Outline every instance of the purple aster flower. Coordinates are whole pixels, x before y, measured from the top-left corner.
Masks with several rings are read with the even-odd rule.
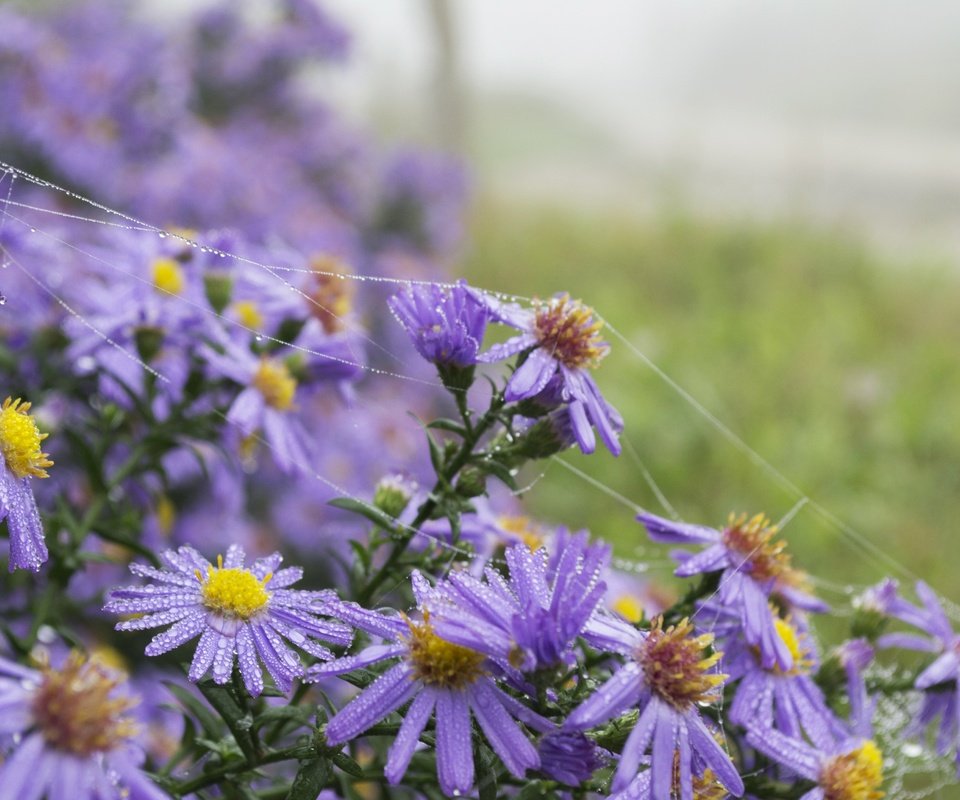
[[[419,354],[425,359],[441,368],[467,368],[476,364],[489,316],[487,309],[477,298],[476,292],[461,281],[454,286],[445,287],[435,284],[410,286],[390,298],[388,305],[398,321],[407,332]]]
[[[602,543],[589,544],[589,535],[585,530],[571,536],[562,531],[552,557],[544,547],[534,551],[525,543],[514,544],[505,551],[510,579],[488,566],[485,582],[464,571],[454,572],[436,588],[430,606],[438,633],[448,641],[487,654],[505,669],[517,669],[528,672],[568,665],[574,661],[573,646],[604,596],[606,586],[600,577],[609,556],[609,546]]]
[[[41,449],[41,443],[49,434],[40,433],[34,418],[29,414],[31,403],[7,397],[0,409],[0,521],[7,518],[10,543],[9,570],[28,568],[36,572],[47,559],[48,555],[41,522],[30,482],[34,478],[48,478],[46,468],[54,464]]]
[[[36,671],[0,658],[0,695],[3,711],[0,721],[0,733],[4,737],[3,758],[0,764],[0,797],[33,800],[44,797],[54,800],[168,800],[168,796],[139,769],[145,756],[137,740],[137,727],[130,712],[137,702],[126,690],[120,674],[77,653],[71,653],[57,669],[46,664]]]
[[[552,779],[570,786],[578,786],[592,777],[593,773],[607,762],[606,753],[580,731],[569,729],[558,729],[549,732],[541,739],[539,747],[540,771]]]
[[[874,660],[875,650],[866,639],[859,638],[846,641],[830,655],[840,666],[846,679],[846,696],[850,705],[850,729],[856,735],[866,738],[872,735],[873,717],[876,706],[876,699],[870,697],[867,688],[864,673]]]
[[[822,692],[813,679],[818,663],[817,655],[805,629],[800,625],[778,617],[774,621],[775,630],[790,652],[792,665],[789,669],[782,669],[775,664],[764,668],[758,649],[744,641],[740,620],[733,615],[713,629],[720,639],[721,632],[726,633],[721,640],[724,652],[724,667],[731,681],[737,682],[734,698],[728,710],[728,719],[748,729],[763,729],[774,728],[791,737],[802,738],[804,734],[817,746],[828,747],[839,738],[847,736],[848,732],[829,708]]]
[[[892,615],[922,630],[927,636],[901,632],[885,634],[876,641],[880,647],[897,647],[933,653],[938,657],[915,679],[915,688],[922,692],[922,704],[916,719],[911,727],[910,734],[918,736],[939,717],[940,723],[936,743],[941,756],[953,751],[960,776],[960,635],[954,631],[937,595],[926,583],[918,581],[915,588],[923,607],[917,606],[898,596],[888,607]]]
[[[478,358],[483,362],[497,362],[519,353],[524,356],[507,384],[505,396],[509,402],[527,399],[542,401],[549,406],[565,403],[569,410],[572,430],[583,452],[590,453],[595,449],[594,427],[610,451],[616,455],[620,453],[618,434],[623,425],[621,416],[603,397],[588,370],[596,367],[609,351],[609,345],[599,337],[603,322],[595,317],[593,310],[566,295],[559,295],[548,301],[537,301],[531,310],[512,304],[504,304],[488,296],[484,297],[495,319],[520,330],[521,334],[493,347]]]
[[[624,622],[620,627],[624,645],[630,646],[629,659],[603,686],[570,714],[564,727],[579,729],[591,728],[636,706],[640,711],[639,717],[624,746],[611,788],[613,793],[630,797],[648,781],[655,798],[669,798],[674,791],[691,798],[694,774],[700,774],[695,765],[710,769],[729,792],[738,797],[743,794],[744,785],[729,756],[717,741],[700,715],[699,705],[717,701],[725,676],[712,670],[721,657],[720,653],[707,655],[706,650],[713,642],[712,634],[693,636],[693,626],[686,620],[665,630],[659,617],[649,631],[631,630]],[[637,774],[648,749],[651,753],[649,771]]]
[[[768,668],[776,664],[781,670],[790,670],[793,660],[788,647],[777,631],[774,614],[770,609],[769,598],[772,593],[781,596],[791,607],[822,611],[826,606],[807,591],[806,574],[791,565],[785,542],[773,539],[777,530],[762,513],[748,519],[744,513],[739,516],[730,515],[727,527],[722,530],[670,520],[644,512],[637,516],[655,542],[673,544],[703,544],[707,547],[696,555],[681,551],[673,554],[681,563],[674,574],[680,577],[689,577],[696,574],[722,571],[715,600],[717,604],[736,611],[742,621],[747,643],[760,648],[762,666]]]
[[[815,782],[815,786],[801,796],[799,800],[879,800],[885,796],[880,790],[883,782],[883,754],[872,740],[847,739],[822,748],[815,747],[802,740],[790,737],[776,730],[756,730],[748,731],[747,741],[759,751],[799,776]]]
[[[263,432],[277,466],[287,474],[306,468],[310,460],[306,444],[309,440],[306,430],[295,414],[298,383],[286,362],[274,356],[255,355],[247,349],[224,338],[220,343],[224,350],[222,354],[209,347],[202,347],[201,352],[213,372],[228,378],[244,387],[234,400],[227,414],[227,420],[243,432],[247,444],[254,442],[259,431]]]
[[[553,726],[498,688],[488,674],[487,658],[481,652],[446,641],[437,634],[423,604],[433,592],[419,573],[413,575],[414,592],[423,615],[419,622],[400,616],[387,616],[346,603],[340,617],[385,640],[383,644],[373,644],[358,654],[308,668],[307,681],[349,672],[388,660],[396,662],[328,721],[325,734],[330,745],[339,745],[352,739],[409,702],[399,733],[390,748],[384,774],[393,786],[404,776],[420,737],[431,716],[435,716],[437,769],[441,788],[448,795],[469,793],[474,781],[471,713],[491,746],[512,774],[521,779],[528,770],[540,767],[538,753],[516,720],[543,732]]]
[[[299,657],[284,644],[283,638],[318,659],[332,659],[333,653],[314,639],[347,646],[353,639],[349,627],[317,616],[336,612],[337,605],[332,592],[313,592],[286,588],[302,578],[301,567],[278,569],[282,559],[278,553],[256,560],[250,568],[244,568],[244,551],[235,545],[214,566],[189,545],[163,552],[162,559],[170,569],[160,569],[132,563],[129,570],[139,576],[152,579],[157,583],[115,589],[109,592],[105,610],[119,614],[140,616],[117,624],[117,630],[143,630],[169,625],[169,629],[156,635],[145,650],[148,657],[162,654],[201,636],[187,676],[196,683],[212,668],[213,681],[221,685],[229,680],[236,660],[246,688],[255,697],[263,690],[262,662],[280,690],[287,693],[303,671]]]

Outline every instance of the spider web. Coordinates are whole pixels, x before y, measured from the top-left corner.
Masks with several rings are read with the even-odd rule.
[[[368,364],[361,357],[343,358],[283,340],[183,296],[167,292],[171,300],[188,304],[226,326],[246,331],[257,339],[283,345],[320,359],[331,360],[365,372],[371,380],[401,381],[442,392],[441,382],[402,368],[407,361],[389,342],[378,341],[356,320],[338,315],[293,283],[297,275],[317,275],[358,283],[388,291],[434,282],[266,262],[193,240],[183,232],[166,229],[129,215],[0,161],[0,269],[13,269],[106,344],[163,382],[170,381],[166,374],[111,337],[64,298],[55,281],[36,264],[26,263],[3,245],[4,230],[16,227],[81,260],[156,289],[152,281],[95,252],[84,242],[71,241],[69,232],[56,224],[64,221],[121,230],[147,237],[172,238],[189,247],[254,268],[334,318],[395,369]],[[605,318],[606,330],[636,364],[646,368],[714,431],[787,495],[791,503],[778,521],[781,530],[801,515],[811,515],[829,528],[852,551],[871,560],[877,567],[913,581],[920,579],[910,568],[806,492],[748,443]],[[876,738],[890,758],[886,766],[888,796],[910,800],[944,796],[943,791],[956,785],[952,762],[937,755],[929,742],[903,741],[903,733],[914,714],[920,696],[914,692],[880,697],[875,718]],[[534,487],[555,465],[634,515],[646,510],[645,506],[579,468],[566,457],[553,455],[542,472],[514,494],[523,495]],[[629,419],[624,440],[624,455],[663,512],[677,520],[680,516],[629,438]],[[837,582],[815,575],[810,577],[820,592],[830,596],[834,616],[845,617],[853,614],[852,599],[867,586]],[[611,564],[618,570],[635,574],[672,572],[673,562],[667,559],[634,559],[615,556]],[[18,181],[49,193],[51,198],[67,198],[70,208],[88,210],[86,215],[39,203],[34,190],[30,203],[18,201],[13,189]],[[298,463],[299,469],[333,492],[371,508],[369,502],[334,478],[305,463]],[[462,558],[487,558],[396,519],[396,525],[429,542],[434,547]],[[360,391],[354,399],[358,414],[379,408],[377,400]],[[495,289],[477,287],[502,300],[529,303],[531,298]],[[950,598],[937,593],[951,619],[960,621],[960,606]],[[874,665],[871,677],[892,677],[888,668]],[[274,449],[270,442],[255,433],[258,444],[266,450]],[[7,303],[0,284],[0,306]]]

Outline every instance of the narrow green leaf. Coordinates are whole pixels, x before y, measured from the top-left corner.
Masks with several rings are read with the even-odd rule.
[[[322,757],[300,763],[300,767],[285,800],[315,800],[330,779],[332,773],[330,762],[325,758]]]
[[[339,508],[364,517],[372,522],[376,525],[389,531],[393,529],[394,521],[387,515],[371,504],[366,502],[346,497],[331,499],[328,504],[334,507]]]

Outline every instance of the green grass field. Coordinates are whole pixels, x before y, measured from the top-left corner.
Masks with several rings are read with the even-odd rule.
[[[924,577],[949,597],[957,599],[955,522],[960,512],[960,360],[960,279],[944,265],[884,261],[847,236],[784,225],[707,223],[678,216],[639,222],[486,204],[475,215],[465,269],[471,281],[488,288],[543,297],[562,289],[594,306],[617,329],[802,490],[912,572]],[[719,525],[732,510],[765,511],[776,521],[792,507],[796,498],[728,441],[622,344],[613,339],[614,351],[596,373],[601,388],[626,417],[626,438],[684,519]],[[585,526],[616,543],[620,555],[661,560],[663,551],[650,547],[628,511],[555,463],[530,494],[532,509],[549,520]],[[785,529],[799,563],[816,575],[840,584],[870,584],[893,568],[806,508]],[[663,510],[629,452],[620,457],[564,457],[634,501],[656,512]]]

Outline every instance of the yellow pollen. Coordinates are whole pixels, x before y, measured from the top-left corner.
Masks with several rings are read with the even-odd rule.
[[[74,651],[59,670],[43,667],[41,682],[32,700],[32,713],[37,727],[50,747],[81,757],[111,750],[136,733],[136,725],[126,714],[136,703],[130,697],[114,695],[122,680],[122,674],[110,669],[98,659],[87,660],[83,655]]]
[[[297,386],[297,382],[283,362],[265,357],[261,361],[260,365],[252,380],[253,386],[260,391],[268,405],[278,410],[283,411],[289,410],[292,405]]]
[[[774,625],[779,636],[786,646],[793,660],[793,665],[787,674],[797,674],[809,672],[812,662],[809,656],[809,649],[805,647],[800,634],[789,622],[774,615]],[[774,665],[773,671],[779,674],[783,671]]]
[[[264,318],[256,302],[251,300],[242,300],[234,303],[232,308],[241,324],[250,329],[259,330],[263,327],[264,322]]]
[[[175,295],[181,294],[185,285],[185,279],[183,271],[180,265],[176,260],[169,258],[157,258],[152,265],[152,277],[154,285],[158,291]]]
[[[622,594],[611,604],[611,608],[629,622],[634,623],[640,622],[643,617],[643,605],[639,598],[633,595],[627,594]]]
[[[693,625],[686,619],[664,631],[662,617],[657,617],[646,639],[639,647],[635,657],[643,668],[646,685],[662,699],[682,711],[698,703],[714,702],[717,698],[719,687],[728,676],[721,674],[709,672],[721,658],[721,652],[708,655],[704,652],[713,642],[713,634],[693,635]]]
[[[165,537],[169,537],[171,533],[177,517],[177,512],[174,504],[167,495],[161,495],[156,502],[155,512],[158,526],[161,532]]]
[[[198,570],[196,574],[202,584],[201,591],[203,602],[206,607],[223,615],[248,620],[268,603],[271,594],[265,589],[273,575],[269,572],[263,579],[259,579],[249,570],[241,568],[223,568],[223,557],[218,555],[218,566],[209,568],[205,579]]]
[[[311,260],[311,268],[315,271],[312,277],[312,284],[307,291],[310,304],[310,312],[318,319],[326,333],[331,334],[339,332],[346,327],[345,318],[352,310],[355,287],[352,281],[330,273],[346,274],[351,270],[337,258],[329,256],[317,256]]]
[[[8,469],[18,478],[32,477],[43,478],[49,477],[46,468],[53,465],[47,454],[41,452],[40,443],[48,437],[47,433],[41,434],[33,417],[28,414],[31,403],[24,403],[19,399],[13,400],[8,397],[3,403],[0,409],[0,451]]]
[[[764,581],[772,578],[781,583],[801,588],[805,585],[805,574],[791,566],[791,556],[785,552],[787,545],[785,541],[774,539],[779,529],[765,515],[757,514],[748,519],[746,514],[735,515],[731,513],[722,535],[723,543],[747,560],[749,574],[759,581]]]
[[[469,648],[454,644],[441,639],[434,631],[429,621],[429,615],[425,614],[424,622],[418,624],[407,620],[411,635],[408,639],[409,657],[415,676],[429,686],[451,689],[461,689],[473,683],[485,673],[481,666],[485,659],[484,655]]]
[[[592,309],[565,294],[548,302],[538,302],[535,314],[535,330],[540,346],[568,368],[596,367],[609,350],[608,345],[599,336],[604,323],[595,317]]]
[[[543,528],[535,524],[529,517],[504,515],[499,517],[497,521],[501,528],[527,545],[531,552],[535,552],[544,546],[546,534]]]
[[[882,753],[872,740],[867,740],[857,749],[829,760],[822,771],[819,782],[824,791],[824,800],[878,800],[886,795],[880,789],[883,782],[883,760]]]

